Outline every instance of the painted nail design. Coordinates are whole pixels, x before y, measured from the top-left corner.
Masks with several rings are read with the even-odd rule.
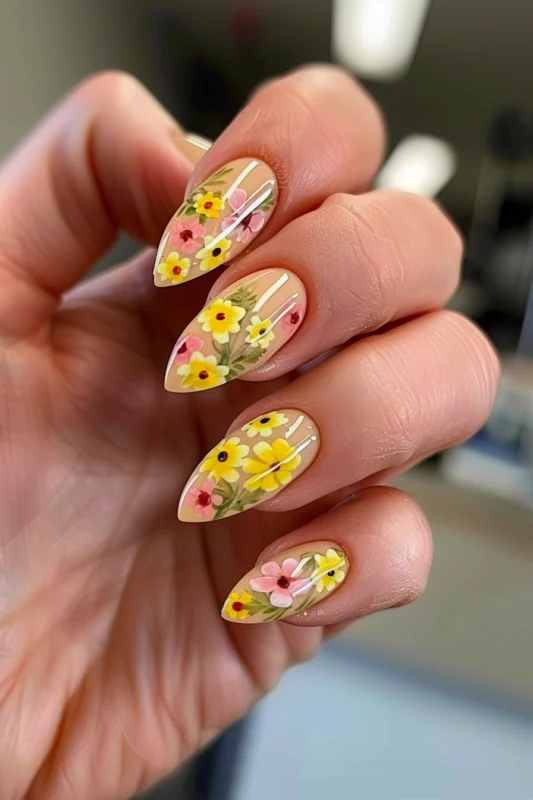
[[[280,268],[275,268],[253,274],[227,288],[223,293],[209,302],[183,333],[175,346],[167,367],[164,388],[174,392],[200,391],[224,384],[264,363],[287,342],[300,326],[306,307],[306,291],[297,275]]]
[[[195,522],[220,519],[238,514],[275,496],[288,484],[309,467],[318,452],[319,438],[317,427],[308,416],[298,411],[285,409],[280,411],[267,412],[233,431],[209,452],[193,473],[181,496],[178,513],[179,519],[186,522]]]
[[[338,588],[345,580],[349,567],[347,556],[339,546],[330,542],[315,542],[291,549],[273,559],[256,567],[240,580],[226,599],[221,612],[224,619],[234,622],[254,623],[280,620],[301,612],[323,599]]]
[[[243,158],[231,162],[218,170],[190,193],[167,226],[158,249],[154,270],[154,281],[157,286],[167,286],[178,285],[215,269],[237,256],[263,228],[273,212],[277,198],[277,184],[275,174],[265,162]]]

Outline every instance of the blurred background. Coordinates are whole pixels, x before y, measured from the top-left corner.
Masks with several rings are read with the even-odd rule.
[[[533,420],[533,63],[532,58],[533,2],[527,0],[333,0],[104,0],[0,0],[0,157],[4,156],[64,92],[88,74],[113,67],[134,73],[176,115],[183,127],[214,139],[259,82],[298,65],[318,60],[341,63],[364,82],[383,107],[390,131],[390,153],[376,183],[436,196],[460,227],[466,242],[463,282],[451,305],[474,318],[488,332],[501,354],[504,366],[502,387],[495,411],[485,429],[467,444],[426,463],[398,481],[424,506],[435,532],[435,561],[427,594],[416,605],[361,620],[311,664],[293,670],[255,712],[148,797],[152,800],[270,800],[274,797],[311,800],[351,797],[373,800],[436,798],[443,800],[525,800],[533,798]],[[135,243],[122,238],[106,264],[136,249]]]

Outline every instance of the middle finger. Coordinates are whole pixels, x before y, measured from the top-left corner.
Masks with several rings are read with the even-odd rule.
[[[178,340],[168,364],[165,387],[174,392],[198,391],[221,385],[239,376],[257,380],[272,379],[356,337],[378,329],[386,323],[441,307],[453,292],[458,281],[462,242],[451,224],[434,203],[414,195],[380,191],[357,196],[335,194],[319,209],[296,220],[218,279],[202,312],[196,316]],[[301,330],[289,346],[283,347],[302,325]]]

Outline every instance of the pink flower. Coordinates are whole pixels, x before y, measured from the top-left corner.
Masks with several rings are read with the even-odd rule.
[[[286,313],[283,318],[283,330],[291,332],[300,324],[303,314],[303,306],[295,306]]]
[[[185,505],[191,508],[194,508],[195,514],[199,519],[212,520],[216,511],[216,507],[222,503],[222,497],[212,492],[216,484],[210,480],[206,480],[201,488],[193,488],[189,490],[185,500]]]
[[[270,594],[270,601],[273,606],[287,608],[291,606],[295,595],[305,586],[311,588],[312,584],[308,578],[296,579],[293,576],[300,563],[296,558],[287,558],[282,563],[281,567],[274,561],[268,562],[262,565],[261,570],[264,577],[250,578],[250,585],[252,590]]]
[[[207,228],[201,224],[200,225],[197,216],[185,221],[178,221],[174,222],[171,235],[169,240],[170,244],[176,244],[182,253],[196,253],[203,245],[203,238],[207,233]]]
[[[173,357],[169,362],[178,366],[188,362],[191,354],[202,349],[204,342],[201,338],[193,334],[190,334],[183,339],[178,341],[176,345],[175,345]]]
[[[252,233],[256,233],[262,228],[265,223],[265,215],[263,211],[256,209],[245,216],[235,228],[236,237],[237,241],[246,244],[251,237]],[[224,231],[238,220],[242,213],[241,209],[247,199],[247,194],[245,190],[241,189],[236,189],[232,193],[228,200],[230,206],[234,212],[231,216],[224,219],[221,226]]]

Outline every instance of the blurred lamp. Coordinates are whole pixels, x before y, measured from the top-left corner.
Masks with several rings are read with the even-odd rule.
[[[434,137],[423,135],[411,135],[402,140],[389,157],[376,179],[376,186],[383,188],[392,188],[411,192],[429,197],[435,197],[451,179],[456,171],[457,161],[454,149],[446,142]]]
[[[381,80],[396,79],[406,72],[412,62],[429,5],[430,0],[333,0],[333,11],[332,44],[335,58],[359,76]]]

